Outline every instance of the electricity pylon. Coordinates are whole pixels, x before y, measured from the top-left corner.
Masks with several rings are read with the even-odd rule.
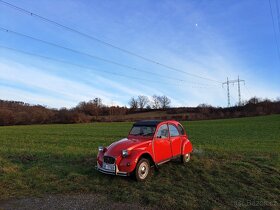
[[[239,77],[239,75],[237,80],[228,80],[228,79],[227,77],[227,81],[221,84],[224,85],[226,84],[227,86],[227,91],[228,103],[228,107],[230,107],[230,93],[229,84],[232,84],[237,83],[238,85],[238,90],[239,102],[238,104],[240,107],[241,103],[241,94],[240,83],[243,82],[245,86],[245,80],[240,80]]]

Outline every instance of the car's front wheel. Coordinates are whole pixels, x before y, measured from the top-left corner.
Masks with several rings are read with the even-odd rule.
[[[150,174],[150,164],[149,160],[148,160],[144,158],[142,158],[137,164],[135,170],[135,176],[137,181],[143,181],[147,179]]]
[[[184,155],[181,155],[181,162],[184,164],[189,162],[190,160],[190,153],[188,153]]]

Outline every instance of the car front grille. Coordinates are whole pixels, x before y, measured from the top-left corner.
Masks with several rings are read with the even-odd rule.
[[[115,158],[108,156],[104,156],[104,158],[103,159],[105,163],[110,164],[114,164],[115,162]]]

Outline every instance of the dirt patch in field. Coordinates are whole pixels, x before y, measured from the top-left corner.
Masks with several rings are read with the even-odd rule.
[[[199,148],[194,148],[192,152],[194,155],[199,156],[203,156],[205,153],[205,151]]]
[[[36,162],[38,159],[36,155],[30,154],[20,154],[22,155],[18,155],[12,156],[14,155],[9,156],[8,158],[13,161],[22,163],[23,164],[28,164],[34,162]]]
[[[33,197],[29,198],[13,199],[5,201],[0,201],[0,210],[31,210],[29,209],[36,210],[58,210],[56,209],[65,210],[83,210],[106,209],[124,210],[137,209],[151,209],[138,204],[124,203],[109,201],[105,196],[94,194],[73,194],[71,195],[50,195],[38,198]]]

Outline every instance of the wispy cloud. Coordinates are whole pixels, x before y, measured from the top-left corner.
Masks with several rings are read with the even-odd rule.
[[[109,102],[111,97],[113,96],[113,93],[109,93],[84,84],[79,82],[63,78],[58,76],[52,75],[39,69],[13,62],[14,63],[8,63],[1,61],[0,68],[1,68],[0,75],[0,79],[10,82],[12,84],[22,84],[29,87],[45,90],[41,97],[47,96],[45,91],[49,91],[49,94],[56,94],[58,98],[63,98],[67,101],[68,100],[79,102],[85,100],[89,100],[95,97],[102,97],[105,102]],[[64,106],[64,103],[60,104],[60,105]]]
[[[16,88],[5,86],[4,86],[0,84],[0,91],[1,99],[4,100],[22,101],[23,102],[33,104],[37,104],[45,106],[52,108],[71,107],[74,107],[77,103],[74,101],[63,99],[59,99],[58,97],[54,97],[47,95],[43,95],[39,93],[38,94],[23,90],[22,88]]]
[[[127,82],[120,83],[110,79],[90,73],[90,72],[84,73],[82,79],[71,80],[64,78],[34,67],[24,65],[17,62],[5,61],[2,59],[0,62],[0,81],[2,81],[2,92],[1,96],[4,98],[17,100],[24,99],[28,102],[36,104],[42,102],[46,105],[55,107],[57,108],[63,106],[70,107],[75,106],[78,102],[92,99],[95,97],[101,97],[105,104],[110,104],[112,103],[120,105],[126,105],[130,97],[136,97],[139,95],[146,95],[151,97],[153,94],[164,95],[164,93],[141,83],[132,81],[134,88]],[[171,97],[173,105],[180,105],[182,104],[175,99]],[[101,90],[95,87],[101,84],[104,90],[106,86],[108,91]],[[20,85],[24,90],[15,87],[11,88],[14,85]],[[54,103],[56,97],[58,98],[57,103]],[[11,85],[5,87],[3,83]],[[30,96],[29,100],[27,96]]]
[[[254,95],[273,98],[279,96],[280,87],[278,78],[279,68],[269,54],[275,48],[271,44],[269,30],[270,17],[264,12],[262,3],[256,4],[250,2],[190,1],[164,1],[160,3],[148,1],[134,2],[124,0],[120,2],[98,2],[98,7],[88,6],[96,2],[87,3],[62,1],[58,3],[54,1],[33,2],[26,6],[24,2],[18,2],[19,6],[25,7],[64,24],[90,34],[96,37],[173,67],[195,74],[223,82],[226,78],[235,79],[239,76],[246,81],[246,87],[242,86],[242,98],[247,99]],[[133,71],[88,58],[28,40],[1,35],[0,43],[29,51],[43,53],[44,55],[70,61],[74,60],[78,64],[92,66],[98,68],[100,72],[85,71],[77,71],[74,67],[48,62],[42,62],[30,57],[25,60],[2,51],[3,57],[0,61],[0,79],[2,95],[11,99],[23,98],[22,94],[29,97],[36,103],[43,101],[46,105],[65,106],[72,106],[81,101],[89,100],[95,97],[101,97],[106,104],[126,105],[130,97],[140,95],[146,95],[150,97],[154,94],[170,96],[173,106],[195,106],[201,103],[207,103],[219,106],[226,106],[226,91],[220,83],[216,83],[192,77],[175,71],[171,71],[158,65],[147,62],[96,42],[41,22],[31,17],[15,13],[11,16],[10,10],[3,10],[3,16],[0,20],[1,25],[7,26],[25,33],[63,45],[163,75],[163,77]],[[153,80],[155,83],[148,82],[110,75],[105,75],[102,69],[131,76]],[[236,87],[230,87],[232,96],[237,99]],[[170,77],[186,80],[184,82],[167,80]],[[59,10],[52,10],[55,4]],[[51,69],[59,69],[59,74]],[[53,103],[56,97],[57,103]]]

